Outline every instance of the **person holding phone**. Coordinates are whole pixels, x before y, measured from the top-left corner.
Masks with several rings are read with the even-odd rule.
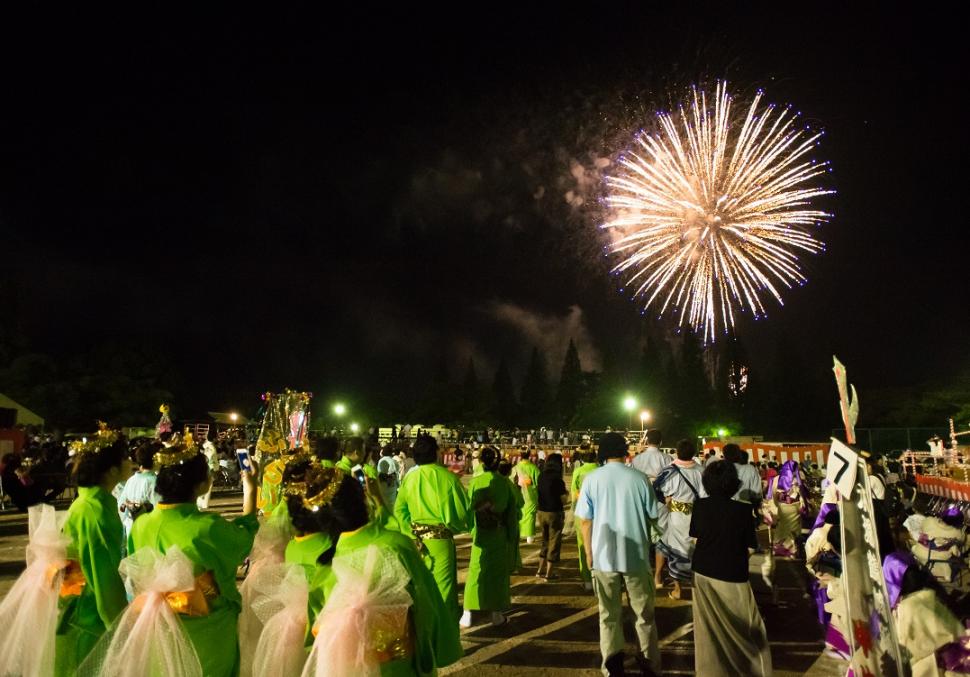
[[[256,464],[250,460],[252,470],[241,473],[243,486],[242,515],[230,521],[215,512],[200,512],[195,499],[207,492],[211,483],[207,458],[195,446],[170,448],[156,454],[155,463],[159,468],[155,487],[161,499],[154,511],[141,517],[134,523],[129,541],[129,552],[133,553],[142,548],[154,548],[162,552],[177,545],[192,562],[198,574],[192,598],[205,600],[189,613],[179,613],[178,617],[197,653],[205,675],[213,677],[229,677],[238,671],[239,657],[237,622],[241,607],[241,596],[236,584],[236,570],[250,552],[259,525],[256,514]]]
[[[342,457],[334,466],[355,478],[365,489],[368,499],[372,518],[379,521],[381,525],[394,530],[400,530],[391,510],[386,504],[381,490],[377,471],[371,464],[367,463],[367,451],[362,437],[356,436],[344,440]]]

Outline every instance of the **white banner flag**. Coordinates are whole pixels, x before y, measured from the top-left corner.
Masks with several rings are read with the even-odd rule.
[[[826,478],[830,483],[835,485],[844,499],[851,499],[856,480],[858,468],[858,456],[854,450],[835,438],[831,438],[831,444],[826,471]]]

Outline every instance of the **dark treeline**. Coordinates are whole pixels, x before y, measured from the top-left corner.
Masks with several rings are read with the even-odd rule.
[[[552,364],[540,348],[523,345],[521,351],[529,356],[521,373],[512,371],[522,355],[510,354],[489,369],[469,358],[464,364],[449,364],[443,358],[415,376],[387,374],[382,383],[362,390],[353,402],[354,417],[363,425],[383,425],[406,420],[465,427],[593,429],[639,427],[639,410],[650,410],[652,424],[663,428],[668,436],[711,435],[721,427],[735,434],[755,434],[777,439],[824,439],[839,423],[834,384],[825,356],[806,356],[782,337],[769,355],[748,355],[740,338],[702,346],[693,334],[687,333],[643,341],[636,356],[604,355],[601,370],[585,369],[582,356],[571,340],[561,364]],[[43,416],[51,430],[91,430],[98,419],[117,425],[154,425],[160,402],[170,402],[177,418],[193,418],[235,403],[246,416],[257,413],[259,384],[251,392],[223,393],[217,374],[184,374],[159,346],[101,343],[85,348],[81,339],[68,356],[54,356],[34,350],[26,341],[8,331],[0,334],[0,391]],[[970,417],[970,376],[958,374],[948,382],[878,390],[861,390],[865,426],[942,426],[951,415],[960,424]],[[315,399],[313,408],[317,426],[329,425],[330,403],[323,394]],[[621,405],[626,394],[637,397],[638,407],[629,417]],[[314,391],[318,385],[310,382],[291,385]]]

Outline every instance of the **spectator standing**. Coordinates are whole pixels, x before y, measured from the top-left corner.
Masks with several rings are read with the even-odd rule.
[[[707,677],[731,677],[735,675],[766,677],[772,674],[771,656],[764,623],[757,606],[748,578],[748,558],[756,546],[754,517],[747,505],[731,499],[741,487],[734,462],[728,461],[710,461],[703,472],[703,484],[707,496],[695,502],[690,525],[690,536],[697,538],[693,559],[694,584],[693,601],[695,673]]]
[[[217,449],[211,439],[208,436],[202,444],[202,452],[206,458],[209,470],[211,476],[214,476],[220,469]],[[209,490],[202,496],[197,499],[197,503],[200,510],[204,510],[208,509],[212,491],[212,486],[210,485]]]
[[[646,475],[651,483],[656,480],[661,471],[672,463],[672,458],[660,450],[659,446],[662,442],[662,432],[658,429],[649,429],[646,435],[647,446],[645,450],[636,456],[631,463],[633,467]]]
[[[118,504],[124,531],[125,544],[127,544],[133,522],[140,515],[152,511],[157,504],[159,499],[155,491],[156,477],[154,470],[154,454],[162,448],[160,444],[154,442],[141,445],[135,452],[135,460],[139,469],[126,482],[123,490],[118,499]]]
[[[552,565],[559,562],[565,516],[565,506],[570,501],[563,478],[562,456],[556,452],[548,457],[538,480],[538,499],[537,522],[542,535],[542,543],[540,549],[540,561],[536,576],[542,576],[546,579],[557,578],[552,572]],[[546,574],[541,574],[544,567]]]
[[[589,443],[583,443],[574,455],[574,459],[580,463],[578,467],[574,466],[570,487],[572,500],[575,506],[578,501],[583,481],[588,474],[595,470],[598,466],[596,462],[596,453],[591,450]],[[586,551],[579,517],[574,514],[574,529],[577,540],[579,568],[584,587],[588,591],[593,589],[592,582],[592,577],[586,555]]]
[[[652,574],[649,559],[651,520],[657,517],[657,499],[644,474],[626,466],[627,442],[619,433],[607,433],[600,441],[599,454],[604,466],[588,474],[583,482],[575,511],[581,522],[587,560],[591,566],[594,588],[599,604],[600,638],[603,675],[609,675],[613,671],[622,672],[624,639],[622,624],[622,589],[626,588],[630,605],[636,617],[635,625],[641,653],[637,659],[646,674],[661,675],[661,663],[654,612],[654,589],[651,583]]]
[[[511,605],[510,580],[509,538],[515,535],[516,504],[513,490],[505,477],[498,473],[499,453],[492,447],[488,446],[483,449],[481,458],[485,472],[472,480],[469,486],[471,512],[469,522],[472,528],[472,547],[470,552],[468,573],[463,598],[464,612],[459,623],[463,628],[472,626],[472,612],[489,611],[492,625],[500,625],[506,622],[503,611]]]
[[[399,474],[400,469],[398,463],[393,454],[393,450],[390,443],[381,449],[381,457],[377,465],[378,478],[381,484],[381,488],[385,502],[392,510],[395,503],[399,488],[400,477]]]
[[[731,499],[751,504],[756,512],[760,505],[762,497],[762,487],[760,474],[756,468],[746,462],[746,455],[737,444],[730,443],[725,445],[723,451],[724,459],[734,464],[738,479],[740,483],[737,491]]]
[[[531,460],[528,447],[523,447],[519,462],[514,466],[515,479],[522,493],[523,500],[522,515],[520,523],[520,535],[526,537],[527,543],[532,543],[534,539],[538,495],[537,486],[539,471],[537,467]]]
[[[658,589],[662,586],[662,566],[666,558],[669,572],[674,581],[674,587],[670,595],[673,599],[681,599],[681,581],[689,581],[691,577],[691,561],[694,544],[688,534],[694,501],[706,495],[702,482],[702,467],[693,460],[696,454],[696,446],[691,440],[685,439],[677,444],[677,459],[660,473],[653,485],[656,495],[666,504],[661,514],[662,538],[657,544],[655,583]]]

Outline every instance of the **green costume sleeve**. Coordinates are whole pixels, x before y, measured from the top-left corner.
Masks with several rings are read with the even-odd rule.
[[[255,536],[259,528],[259,522],[255,513],[237,517],[231,521],[225,520],[216,523],[216,537],[221,549],[225,548],[227,559],[238,564],[248,555],[252,547]]]
[[[79,562],[88,585],[94,592],[98,614],[106,628],[112,623],[128,604],[123,582],[118,571],[121,559],[123,539],[123,531],[120,519],[115,515],[113,520],[85,520],[86,533],[82,539],[78,550]]]
[[[412,494],[411,488],[414,483],[405,481],[399,489],[393,510],[400,528],[401,533],[409,537],[413,538],[411,513],[409,504]]]
[[[446,503],[447,507],[447,520],[446,524],[452,532],[456,534],[468,531],[469,527],[469,497],[462,485],[460,479],[449,472],[453,481],[448,499]]]

